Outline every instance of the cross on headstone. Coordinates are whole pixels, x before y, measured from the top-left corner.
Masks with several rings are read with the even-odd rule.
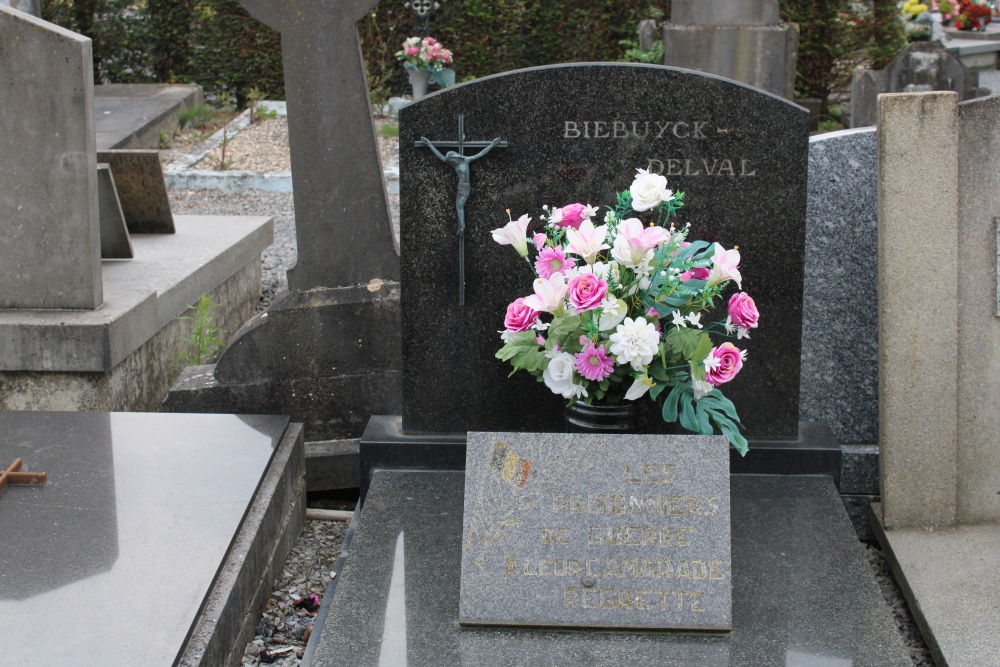
[[[43,472],[19,472],[22,466],[22,459],[18,458],[4,471],[0,471],[0,492],[9,484],[45,484],[48,476]]]
[[[456,211],[458,219],[459,255],[459,307],[464,306],[465,279],[464,262],[465,246],[464,239],[465,227],[464,206],[471,192],[470,163],[484,156],[495,147],[508,148],[508,142],[498,137],[491,141],[469,141],[465,140],[464,115],[458,115],[458,141],[432,141],[423,136],[415,145],[429,148],[440,160],[452,166],[458,177],[456,196]],[[466,148],[482,148],[476,155],[468,156],[463,153]],[[456,148],[443,155],[437,148]]]
[[[240,0],[243,7],[259,20],[281,33],[288,115],[298,258],[296,266],[287,273],[291,291],[364,284],[375,278],[399,280],[399,257],[393,234],[356,25],[377,4],[377,0]]]

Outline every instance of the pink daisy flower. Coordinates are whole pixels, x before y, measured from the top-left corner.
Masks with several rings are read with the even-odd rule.
[[[590,341],[585,348],[575,356],[575,363],[577,370],[582,377],[592,381],[602,381],[611,375],[614,369],[614,360],[608,356],[604,344],[597,347]]]
[[[575,266],[575,259],[567,257],[564,251],[560,248],[556,248],[546,247],[541,250],[535,263],[535,267],[539,277],[548,280],[553,275],[557,273],[565,274],[565,272]]]

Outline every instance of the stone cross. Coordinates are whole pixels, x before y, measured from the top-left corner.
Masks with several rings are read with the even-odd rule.
[[[45,484],[47,479],[46,473],[42,472],[19,472],[22,466],[22,459],[18,458],[4,471],[0,471],[0,492],[9,484]]]
[[[464,254],[465,246],[464,239],[465,227],[464,206],[471,192],[471,182],[470,163],[484,156],[494,148],[498,147],[505,148],[509,143],[499,137],[491,141],[466,141],[464,129],[464,115],[458,115],[458,141],[432,141],[423,136],[415,145],[429,148],[440,160],[453,167],[458,178],[456,194],[456,211],[458,220],[459,254],[459,307],[464,306],[465,277],[464,266]],[[481,151],[471,156],[466,156],[463,151],[467,148],[481,148]],[[443,155],[437,148],[456,148]]]
[[[399,280],[398,246],[394,240],[356,25],[376,4],[378,0],[240,0],[243,7],[258,19],[281,34],[294,191],[298,262],[288,273],[289,289],[301,291],[317,288],[364,284],[375,278]]]

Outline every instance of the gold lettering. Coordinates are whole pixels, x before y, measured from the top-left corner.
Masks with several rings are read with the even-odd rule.
[[[691,560],[691,566],[692,578],[697,580],[702,579],[706,579],[708,575],[706,565],[703,560]]]
[[[617,494],[611,496],[611,514],[623,514],[626,512],[625,497],[624,495]]]
[[[601,592],[596,590],[586,588],[581,591],[582,597],[582,607],[585,609],[589,609],[600,608],[601,598]],[[596,595],[598,596],[598,605],[588,604],[588,597]]]
[[[657,562],[657,578],[673,578],[673,567],[671,561],[668,559],[659,559]]]
[[[553,494],[553,513],[557,513],[568,508],[566,497],[564,494]]]
[[[516,559],[512,557],[508,557],[506,560],[506,564],[504,572],[504,575],[516,574]]]
[[[701,612],[705,611],[704,607],[701,604],[701,599],[704,595],[704,592],[691,592],[690,595],[690,610],[696,612]]]
[[[551,576],[551,571],[549,571],[547,566],[549,566],[553,563],[551,559],[541,559],[538,570],[538,576]]]
[[[603,545],[603,538],[600,533],[602,529],[602,526],[590,526],[588,530],[588,545]]]
[[[579,605],[580,597],[576,588],[568,588],[570,587],[564,589],[564,608],[571,608],[576,609]]]
[[[705,516],[712,516],[716,514],[719,510],[719,504],[720,498],[713,496],[706,499],[706,505],[709,509],[709,512],[705,512]]]
[[[675,578],[679,579],[682,578],[690,579],[691,577],[689,567],[687,560],[680,560],[677,564],[675,574]]]
[[[600,558],[587,558],[585,563],[586,567],[586,575],[595,577],[600,576],[598,572],[593,571],[591,563],[595,563],[599,562]]]
[[[575,559],[568,559],[566,562],[566,572],[567,576],[574,577],[580,576],[583,572],[583,569],[579,561]]]
[[[620,578],[620,574],[618,570],[617,559],[607,559],[603,573],[603,577],[616,577]]]
[[[618,593],[618,607],[624,609],[633,609],[634,597],[632,591],[629,589],[621,589]]]
[[[640,576],[639,571],[639,561],[636,557],[632,559],[622,559],[621,564],[621,577],[631,576],[632,578],[636,578]]]
[[[713,580],[724,580],[726,577],[724,572],[720,572],[720,568],[724,568],[726,565],[726,561],[718,560],[713,560],[709,562],[709,578]]]
[[[689,527],[682,527],[677,529],[677,546],[682,547],[692,546],[692,542],[684,537],[686,534],[693,532],[693,528]]]

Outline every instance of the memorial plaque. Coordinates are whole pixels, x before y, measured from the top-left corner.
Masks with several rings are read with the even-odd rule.
[[[725,631],[732,629],[731,535],[728,442],[724,437],[470,432],[468,437],[459,623],[473,625],[558,626]]]

